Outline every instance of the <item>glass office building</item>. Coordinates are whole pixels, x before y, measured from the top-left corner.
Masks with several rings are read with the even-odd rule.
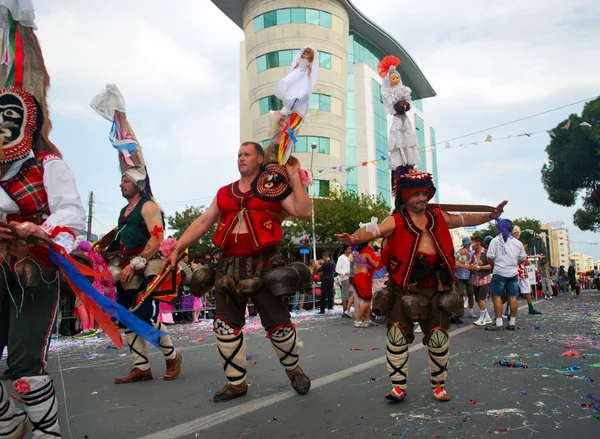
[[[435,130],[423,113],[423,99],[435,96],[435,92],[415,62],[400,44],[358,10],[350,0],[213,0],[214,4],[245,32],[245,40],[241,42],[240,59],[240,141],[252,140],[267,144],[269,136],[268,112],[281,109],[281,103],[273,94],[277,82],[287,74],[296,52],[309,44],[319,51],[319,76],[309,107],[309,111],[300,128],[294,152],[308,170],[311,163],[315,184],[311,189],[315,196],[325,196],[329,190],[336,187],[383,197],[391,206],[391,174],[386,160],[389,127],[392,118],[387,114],[380,95],[381,79],[377,73],[377,63],[386,55],[395,55],[401,59],[400,71],[403,82],[413,90],[413,108],[408,114],[417,133],[421,162],[419,169],[434,173],[437,181],[436,151],[426,147],[435,144]]]

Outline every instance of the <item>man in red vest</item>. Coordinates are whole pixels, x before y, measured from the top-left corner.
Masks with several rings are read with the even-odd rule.
[[[450,214],[437,208],[427,207],[436,190],[430,173],[408,173],[397,179],[396,189],[395,212],[379,224],[369,224],[352,236],[346,233],[334,235],[347,246],[379,238],[387,238],[382,253],[390,278],[386,293],[387,331],[387,369],[392,380],[392,390],[385,395],[386,399],[396,402],[405,398],[408,366],[408,345],[414,341],[413,322],[419,322],[425,336],[423,342],[428,348],[431,385],[434,398],[439,401],[449,401],[450,397],[445,388],[449,355],[449,336],[450,318],[463,312],[463,301],[454,288],[455,280],[454,251],[449,229],[465,226],[474,226],[498,218],[507,202],[502,202],[489,214]]]
[[[291,321],[287,303],[278,294],[295,294],[298,283],[297,273],[293,268],[285,266],[282,256],[277,249],[282,239],[281,223],[284,210],[289,215],[305,219],[311,215],[310,199],[301,182],[300,163],[292,156],[285,167],[274,163],[263,165],[265,154],[261,146],[253,142],[245,142],[240,147],[238,157],[239,180],[221,188],[207,210],[182,234],[168,260],[174,266],[179,252],[200,239],[217,223],[212,242],[222,251],[214,269],[215,281],[216,315],[214,321],[214,331],[217,335],[217,345],[228,383],[223,389],[215,394],[213,401],[221,402],[245,395],[248,388],[246,381],[246,345],[242,329],[245,323],[244,311],[249,297],[256,307],[276,353],[295,391],[300,394],[306,394],[310,388],[310,381],[299,365],[299,344],[294,325]]]

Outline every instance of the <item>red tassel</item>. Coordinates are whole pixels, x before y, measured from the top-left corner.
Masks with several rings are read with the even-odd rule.
[[[21,90],[23,83],[24,61],[23,50],[23,46],[20,31],[20,27],[19,23],[15,23],[15,49],[14,72],[14,87]]]

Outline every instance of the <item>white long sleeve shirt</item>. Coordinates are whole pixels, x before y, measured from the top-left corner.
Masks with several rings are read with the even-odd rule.
[[[346,273],[350,273],[350,261],[348,257],[343,254],[338,258],[338,260],[336,266],[336,272],[339,276],[339,281],[344,281],[349,279],[349,277]]]
[[[81,234],[85,228],[85,210],[78,191],[73,173],[63,160],[54,156],[49,156],[41,162],[44,170],[43,175],[44,187],[47,193],[50,215],[44,215],[41,226],[48,235],[52,235],[55,227],[66,227],[76,235]],[[19,213],[20,209],[14,200],[0,186],[0,219],[5,220],[8,214]],[[67,232],[59,232],[52,240],[70,252],[74,249],[75,241],[72,235]],[[1,176],[0,180],[5,181],[18,174],[24,162],[34,156],[32,151],[28,156],[13,163],[7,172]]]

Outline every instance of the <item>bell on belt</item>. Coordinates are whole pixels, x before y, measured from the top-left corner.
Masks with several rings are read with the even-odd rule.
[[[439,299],[439,303],[440,309],[452,318],[459,317],[464,314],[464,305],[462,297],[458,293],[454,291],[450,291],[444,293],[440,295]]]
[[[277,297],[282,296],[293,296],[297,292],[300,277],[297,270],[289,266],[281,266],[268,271],[263,277],[263,281],[265,285],[273,295]]]
[[[311,272],[307,265],[298,261],[296,261],[289,264],[288,267],[294,268],[298,272],[299,276],[299,281],[298,290],[304,293],[309,293],[312,289],[312,279]]]
[[[394,297],[392,292],[387,288],[382,288],[374,292],[372,299],[372,314],[378,317],[382,317],[390,310],[393,305]]]
[[[235,291],[235,280],[230,275],[224,275],[217,280],[216,279],[215,286],[215,291],[222,293],[229,294]]]
[[[244,294],[254,293],[260,289],[262,285],[261,279],[257,277],[253,277],[249,279],[243,279],[238,282],[236,286],[236,292]]]
[[[205,266],[201,266],[194,271],[191,277],[190,288],[190,293],[196,297],[200,298],[204,296],[210,289],[214,283],[214,272]]]
[[[403,296],[401,300],[402,306],[406,314],[412,322],[417,322],[426,320],[429,316],[430,308],[429,302],[427,298],[419,294],[409,294],[404,296]]]

